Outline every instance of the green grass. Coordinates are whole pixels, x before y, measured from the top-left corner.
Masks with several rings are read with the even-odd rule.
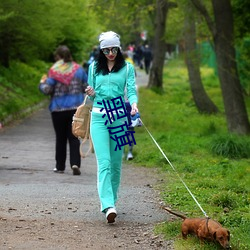
[[[48,65],[42,62],[36,61],[29,65],[19,62],[12,62],[9,69],[3,68],[5,67],[0,67],[0,122],[3,123],[11,115],[16,118],[20,117],[21,111],[30,108],[39,103],[46,98],[39,92],[38,87],[39,82],[42,74],[46,73],[48,69]]]
[[[180,178],[184,181],[208,215],[213,219],[218,221],[231,231],[231,241],[232,249],[250,249],[250,220],[249,207],[250,199],[249,195],[250,149],[250,137],[244,136],[231,135],[227,131],[226,119],[224,115],[224,109],[218,79],[210,68],[202,68],[201,72],[206,91],[214,103],[218,106],[220,113],[216,115],[203,115],[198,112],[194,104],[189,86],[187,72],[183,62],[179,60],[173,60],[164,69],[164,92],[160,94],[145,88],[139,90],[140,101],[139,106],[142,120],[174,167],[174,171],[156,146],[144,127],[136,128],[135,138],[137,144],[134,148],[135,157],[133,161],[134,165],[158,168],[162,176],[163,184],[159,184],[156,188],[160,190],[162,201],[173,209],[184,213],[190,217],[202,217],[203,214],[182,183]],[[173,222],[162,223],[156,226],[155,232],[162,234],[169,239],[175,239],[175,249],[218,249],[214,243],[206,244],[201,248],[199,241],[191,237],[192,241],[185,242],[179,238],[181,221],[178,219]],[[249,113],[250,104],[249,97],[246,101]]]

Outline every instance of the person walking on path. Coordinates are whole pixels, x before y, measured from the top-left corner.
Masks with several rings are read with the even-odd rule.
[[[100,51],[98,59],[89,66],[88,81],[89,86],[86,88],[86,92],[93,101],[93,107],[91,117],[90,131],[93,142],[97,163],[97,185],[101,206],[101,212],[105,213],[108,223],[114,223],[117,215],[116,207],[115,207],[118,197],[118,190],[120,185],[122,160],[124,145],[118,146],[117,142],[114,138],[121,138],[123,134],[128,132],[127,114],[125,106],[124,93],[126,87],[127,96],[131,106],[131,115],[135,115],[138,111],[137,104],[137,97],[135,81],[135,71],[133,65],[125,62],[124,58],[121,52],[120,41],[120,36],[111,30],[100,34],[99,38],[100,46]],[[115,136],[111,135],[116,131]],[[105,123],[103,117],[107,119]],[[109,105],[110,110],[106,109]]]
[[[152,52],[148,45],[146,43],[143,54],[144,60],[144,65],[146,74],[149,74],[149,71],[151,63],[153,56],[152,57]]]
[[[80,175],[81,173],[80,169],[81,163],[81,159],[79,150],[80,142],[72,133],[72,118],[77,108],[84,101],[84,87],[86,87],[87,79],[87,74],[80,65],[73,61],[70,50],[67,46],[59,46],[56,50],[54,55],[56,60],[55,64],[50,69],[47,76],[43,77],[39,85],[39,89],[43,94],[52,96],[51,97],[49,108],[56,137],[56,150],[55,155],[56,165],[54,169],[54,173],[64,173],[66,166],[67,145],[67,141],[69,142],[70,160],[70,165],[73,171],[73,175]]]

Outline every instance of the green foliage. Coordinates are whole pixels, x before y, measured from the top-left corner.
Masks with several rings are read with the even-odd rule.
[[[222,209],[225,208],[233,209],[237,207],[236,200],[234,196],[228,192],[220,192],[219,194],[215,194],[211,199],[210,204],[214,206],[221,207]]]
[[[168,43],[173,44],[175,44],[183,38],[184,26],[184,13],[181,11],[183,11],[182,4],[181,5],[179,1],[179,4],[177,8],[171,8],[168,12],[168,14],[166,26],[165,39]]]
[[[249,138],[241,137],[234,135],[220,135],[222,136],[217,137],[219,136],[214,137],[214,138],[211,143],[211,149],[214,154],[225,157],[238,159],[236,158],[250,158],[250,142]]]
[[[237,46],[238,44],[237,50],[238,54],[237,55],[237,60],[240,78],[241,84],[243,87],[245,92],[249,97],[250,95],[250,81],[249,83],[250,74],[250,33],[248,36],[243,39],[239,40]]]
[[[46,64],[40,61],[34,61],[30,67],[26,64],[18,62],[12,62],[8,71],[5,67],[0,67],[0,121],[2,122],[11,115],[19,117],[21,112],[22,111],[31,107],[45,99],[45,97],[39,92],[38,88],[38,84],[41,77],[44,72],[47,72],[49,65]]]
[[[136,128],[135,138],[137,144],[134,148],[135,157],[133,163],[140,166],[155,167],[161,170],[162,182],[158,184],[157,189],[161,191],[161,196],[165,204],[186,214],[190,217],[201,217],[202,213],[182,183],[180,178],[184,181],[208,215],[221,223],[230,230],[232,249],[242,250],[250,248],[246,235],[249,229],[249,173],[250,169],[249,146],[249,136],[229,135],[223,111],[222,98],[218,80],[212,69],[205,67],[201,68],[202,78],[207,92],[222,112],[215,115],[202,115],[196,110],[189,87],[187,73],[183,61],[174,60],[168,62],[164,70],[164,92],[160,93],[144,88],[139,88],[139,108],[143,122],[158,144],[168,159],[165,158],[153,141],[144,127]],[[171,239],[180,235],[178,228],[180,220],[161,224],[156,229],[158,233],[162,232],[167,239]],[[214,143],[223,138],[226,142],[229,138],[233,143],[222,147],[230,149],[230,157],[222,155],[214,155],[211,149],[211,145],[219,145]],[[201,249],[199,241],[191,235],[190,242],[177,238],[174,243],[176,249]],[[216,245],[212,243],[204,244],[204,249],[217,249]],[[168,160],[170,161],[174,169],[169,165]],[[238,156],[231,159],[231,155]],[[244,155],[248,152],[248,158]],[[232,147],[235,153],[231,152]],[[247,105],[249,111],[250,106]]]
[[[250,17],[250,15],[248,11],[245,11],[250,8],[250,2],[247,0],[232,0],[232,6],[234,18],[235,28],[235,33],[236,37],[240,38],[244,38],[245,36],[249,35]]]
[[[119,3],[115,0],[108,1],[104,0],[95,0],[91,2],[94,10],[97,15],[98,23],[102,24],[105,30],[113,30],[121,35],[122,45],[124,49],[127,44],[134,42],[138,43],[143,42],[140,37],[140,33],[145,30],[148,32],[149,40],[151,40],[154,35],[153,29],[153,25],[155,12],[155,0],[140,0],[142,1],[127,0],[119,1]]]
[[[95,20],[95,16],[92,10],[87,8],[89,1],[84,0],[76,1],[65,1],[61,0],[53,1],[36,0],[34,9],[34,1],[30,0],[23,1],[7,0],[0,1],[0,9],[3,16],[0,20],[0,64],[8,67],[9,61],[18,59],[24,62],[29,62],[34,60],[41,59],[48,61],[56,47],[61,44],[67,45],[71,50],[75,60],[82,61],[84,57],[88,55],[92,47],[96,42],[96,37]]]
[[[179,1],[170,1],[177,4],[177,7],[173,8],[170,8],[168,12],[167,22],[166,26],[165,39],[167,43],[176,44],[183,40],[185,32],[185,17],[190,16],[195,19],[196,27],[196,32],[197,40],[200,41],[211,39],[211,35],[205,22],[204,23],[204,18],[195,9],[192,5],[191,1],[181,0],[177,0]],[[212,9],[211,2],[209,1],[203,1],[210,14],[211,12],[212,14]]]

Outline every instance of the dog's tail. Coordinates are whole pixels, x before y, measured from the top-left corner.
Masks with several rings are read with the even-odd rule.
[[[164,206],[162,206],[162,208],[172,214],[185,220],[187,217],[185,215],[177,213],[178,212],[174,212],[170,209]]]

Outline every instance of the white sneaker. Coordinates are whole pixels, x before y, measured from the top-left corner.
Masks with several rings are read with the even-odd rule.
[[[127,160],[132,160],[133,158],[133,154],[130,152],[128,152],[127,156]]]
[[[117,217],[117,213],[116,209],[111,207],[112,208],[108,208],[106,212],[106,216],[108,223],[114,223],[115,221],[116,215]]]

